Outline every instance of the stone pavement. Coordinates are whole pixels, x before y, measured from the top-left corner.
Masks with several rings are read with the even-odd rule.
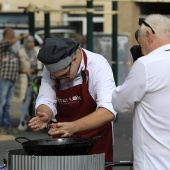
[[[115,141],[114,148],[114,161],[131,160],[132,150],[132,114],[128,113],[130,114],[119,114],[117,121],[114,124]],[[20,149],[22,148],[21,144],[15,141],[16,136],[17,137],[26,137],[31,140],[50,138],[47,134],[47,132],[46,131],[36,132],[28,131],[30,132],[20,131],[19,132],[13,135],[0,135],[0,165],[3,165],[3,158],[7,158],[7,151],[10,150],[16,149]],[[13,127],[17,127],[19,123],[20,109],[21,105],[21,101],[17,98],[13,98],[11,108],[11,113],[12,125]],[[114,170],[129,170],[129,167],[114,167]]]

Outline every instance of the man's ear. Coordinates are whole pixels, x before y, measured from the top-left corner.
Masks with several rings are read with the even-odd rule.
[[[74,55],[72,59],[72,61],[76,61],[77,59],[76,55]]]
[[[146,31],[146,36],[149,44],[152,44],[153,42],[153,33],[149,31]]]

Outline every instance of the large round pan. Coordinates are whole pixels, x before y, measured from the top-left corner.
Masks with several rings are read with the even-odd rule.
[[[54,156],[52,155],[59,156],[78,155],[88,155],[93,146],[95,142],[104,137],[100,136],[97,136],[99,137],[89,138],[57,138],[47,139],[31,140],[25,137],[18,137],[14,139],[21,144],[26,154],[31,155]],[[21,140],[26,140],[25,142],[21,142]]]

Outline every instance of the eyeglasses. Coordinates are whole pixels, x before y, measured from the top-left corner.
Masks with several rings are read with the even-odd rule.
[[[67,71],[64,75],[63,75],[59,77],[57,77],[53,76],[50,72],[50,79],[54,80],[59,79],[57,80],[62,80],[70,78],[70,75],[71,63],[66,67],[70,66],[69,67],[68,73]]]
[[[150,25],[146,23],[144,18],[139,18],[139,22],[138,23],[140,27],[143,23],[146,27],[149,27],[154,35],[155,33],[155,32]]]
[[[135,38],[138,43],[138,38],[139,28],[135,33]]]

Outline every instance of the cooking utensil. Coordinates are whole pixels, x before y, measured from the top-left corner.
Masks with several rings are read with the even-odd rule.
[[[21,144],[26,154],[31,155],[42,155],[49,156],[56,155],[54,156],[79,155],[85,155],[89,154],[90,151],[94,144],[94,143],[103,138],[102,136],[96,136],[98,137],[90,138],[57,138],[47,139],[31,140],[25,137],[18,137],[14,139]],[[20,140],[26,140],[25,142],[21,142]]]
[[[125,166],[133,166],[133,162],[131,161],[115,161],[113,162],[105,162],[105,168],[114,167],[115,167],[122,166],[120,167]]]

